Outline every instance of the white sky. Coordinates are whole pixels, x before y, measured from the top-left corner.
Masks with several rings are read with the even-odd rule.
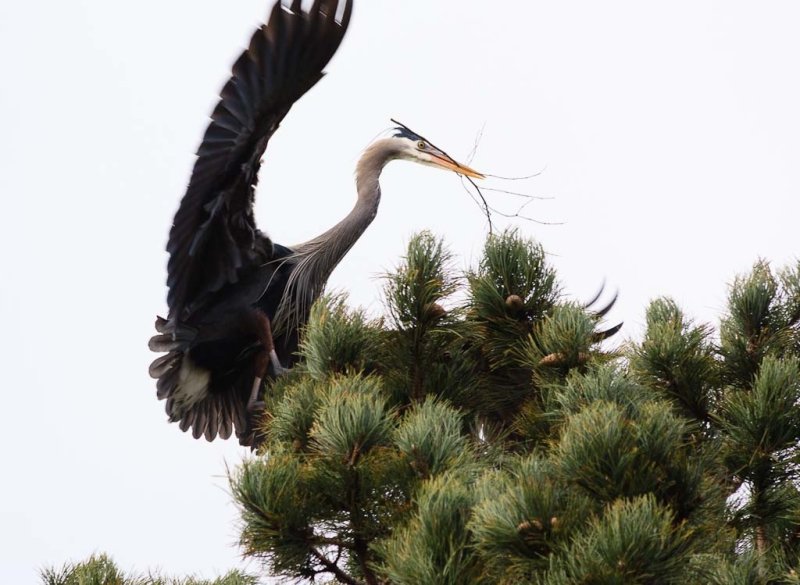
[[[257,214],[261,227],[287,245],[317,234],[347,212],[354,201],[353,168],[362,149],[395,116],[459,158],[467,156],[481,127],[486,128],[473,167],[500,175],[524,175],[547,167],[541,177],[508,187],[557,199],[534,203],[527,211],[540,220],[567,222],[560,226],[514,223],[546,246],[569,294],[588,299],[604,279],[622,294],[611,318],[626,321],[625,335],[638,336],[649,298],[671,294],[697,319],[715,322],[725,302],[727,283],[761,256],[780,266],[796,258],[800,179],[800,79],[798,72],[800,4],[794,1],[546,2],[539,0],[357,0],[349,33],[323,81],[293,109],[266,154]],[[5,277],[0,282],[0,348],[5,429],[0,455],[0,583],[33,583],[38,568],[106,550],[126,569],[162,568],[170,573],[212,576],[242,564],[237,546],[236,512],[227,493],[224,463],[235,465],[246,452],[233,442],[199,443],[167,423],[146,368],[153,357],[146,348],[155,314],[163,311],[167,231],[193,165],[193,155],[231,63],[268,10],[268,0],[141,0],[135,3],[104,0],[0,2],[0,110],[4,114],[0,144],[0,244]],[[332,287],[349,291],[353,301],[380,311],[378,274],[394,266],[410,234],[426,227],[445,237],[464,267],[477,257],[486,231],[483,218],[453,175],[396,162],[384,172],[382,206],[376,221],[332,277]],[[494,203],[513,210],[514,199],[494,196]]]

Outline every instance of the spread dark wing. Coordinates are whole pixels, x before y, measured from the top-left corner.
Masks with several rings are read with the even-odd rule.
[[[181,320],[192,307],[227,284],[237,282],[241,271],[270,257],[272,243],[257,230],[253,215],[254,190],[261,159],[268,141],[292,105],[324,75],[322,71],[337,49],[347,28],[352,8],[352,0],[315,0],[308,12],[302,12],[300,0],[293,0],[290,7],[275,4],[268,23],[253,34],[249,47],[234,64],[231,78],[221,92],[221,100],[214,111],[201,145],[187,191],[175,216],[167,247],[169,253],[168,276],[170,320]],[[341,3],[343,7],[341,22],[335,19]]]

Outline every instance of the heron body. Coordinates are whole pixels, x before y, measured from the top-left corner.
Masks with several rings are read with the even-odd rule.
[[[268,142],[295,101],[316,84],[340,44],[350,20],[353,0],[316,0],[308,11],[303,11],[299,0],[287,6],[275,3],[268,22],[255,32],[248,48],[235,63],[199,149],[189,185],[173,221],[168,242],[168,317],[156,319],[157,335],[150,340],[151,350],[166,353],[151,364],[150,375],[157,379],[157,397],[166,401],[167,417],[196,438],[230,437],[234,432],[242,445],[255,446],[260,441],[254,425],[263,380],[293,366],[301,331],[314,301],[320,296],[331,273],[376,216],[381,196],[379,177],[384,166],[392,160],[405,159],[478,178],[482,175],[460,164],[407,127],[397,127],[390,137],[377,140],[366,149],[356,168],[357,200],[351,212],[330,229],[305,243],[289,247],[275,243],[255,226],[253,206],[260,163]]]

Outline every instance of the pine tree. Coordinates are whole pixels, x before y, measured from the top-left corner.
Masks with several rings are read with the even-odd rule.
[[[718,410],[718,426],[720,430],[721,454],[728,473],[729,484],[738,489],[731,525],[735,528],[741,549],[754,553],[756,571],[766,579],[771,572],[788,569],[792,582],[798,582],[797,574],[800,551],[800,493],[798,489],[798,442],[800,438],[800,309],[800,266],[782,271],[776,276],[766,262],[758,262],[750,274],[735,281],[729,297],[729,311],[720,328],[721,376],[725,386]]]
[[[230,487],[241,512],[241,544],[246,555],[264,560],[266,572],[289,580],[349,584],[525,584],[800,584],[800,477],[800,265],[775,272],[764,260],[733,282],[720,328],[694,322],[672,299],[655,299],[646,310],[646,331],[641,341],[608,341],[618,328],[602,324],[608,308],[570,302],[540,246],[511,231],[489,238],[476,269],[458,275],[445,245],[427,232],[412,238],[402,263],[386,277],[384,317],[372,320],[341,296],[327,296],[315,306],[303,337],[301,363],[267,388],[263,449],[230,474]]]
[[[692,321],[669,299],[656,299],[647,310],[647,330],[642,341],[611,350],[603,341],[617,330],[600,325],[605,312],[568,301],[541,247],[511,231],[489,239],[477,268],[459,277],[443,244],[428,233],[412,238],[403,263],[386,280],[386,318],[373,322],[338,298],[328,298],[316,307],[303,344],[304,363],[270,390],[271,409],[263,425],[268,441],[263,451],[232,476],[231,484],[244,521],[242,542],[248,554],[263,558],[272,572],[293,579],[323,578],[349,584],[590,583],[797,583],[800,501],[796,477],[800,431],[800,270],[786,270],[775,276],[763,261],[732,285],[728,308],[719,330]],[[464,302],[452,300],[459,290],[467,290]]]
[[[179,578],[173,578],[151,573],[146,575],[127,574],[118,568],[116,564],[107,554],[91,555],[88,560],[78,563],[68,563],[60,568],[48,568],[41,571],[41,581],[43,585],[255,585],[259,582],[257,578],[237,571],[232,571],[222,577],[212,580],[198,579],[193,577]]]

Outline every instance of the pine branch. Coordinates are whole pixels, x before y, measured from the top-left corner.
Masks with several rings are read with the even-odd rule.
[[[326,571],[334,575],[338,581],[347,585],[363,585],[363,583],[355,579],[346,573],[335,563],[327,559],[327,557],[315,548],[311,547],[310,550],[311,554],[326,568]]]
[[[351,550],[353,549],[353,545],[347,542],[337,538],[315,537],[313,540],[314,544],[318,545],[329,546],[335,546],[339,549],[346,549]]]
[[[354,532],[353,543],[353,551],[368,585],[378,585],[378,581],[376,576],[369,567],[369,542],[362,535],[362,517],[360,505],[360,479],[357,470],[354,470],[354,475],[350,498],[351,505],[350,512],[350,522]]]

